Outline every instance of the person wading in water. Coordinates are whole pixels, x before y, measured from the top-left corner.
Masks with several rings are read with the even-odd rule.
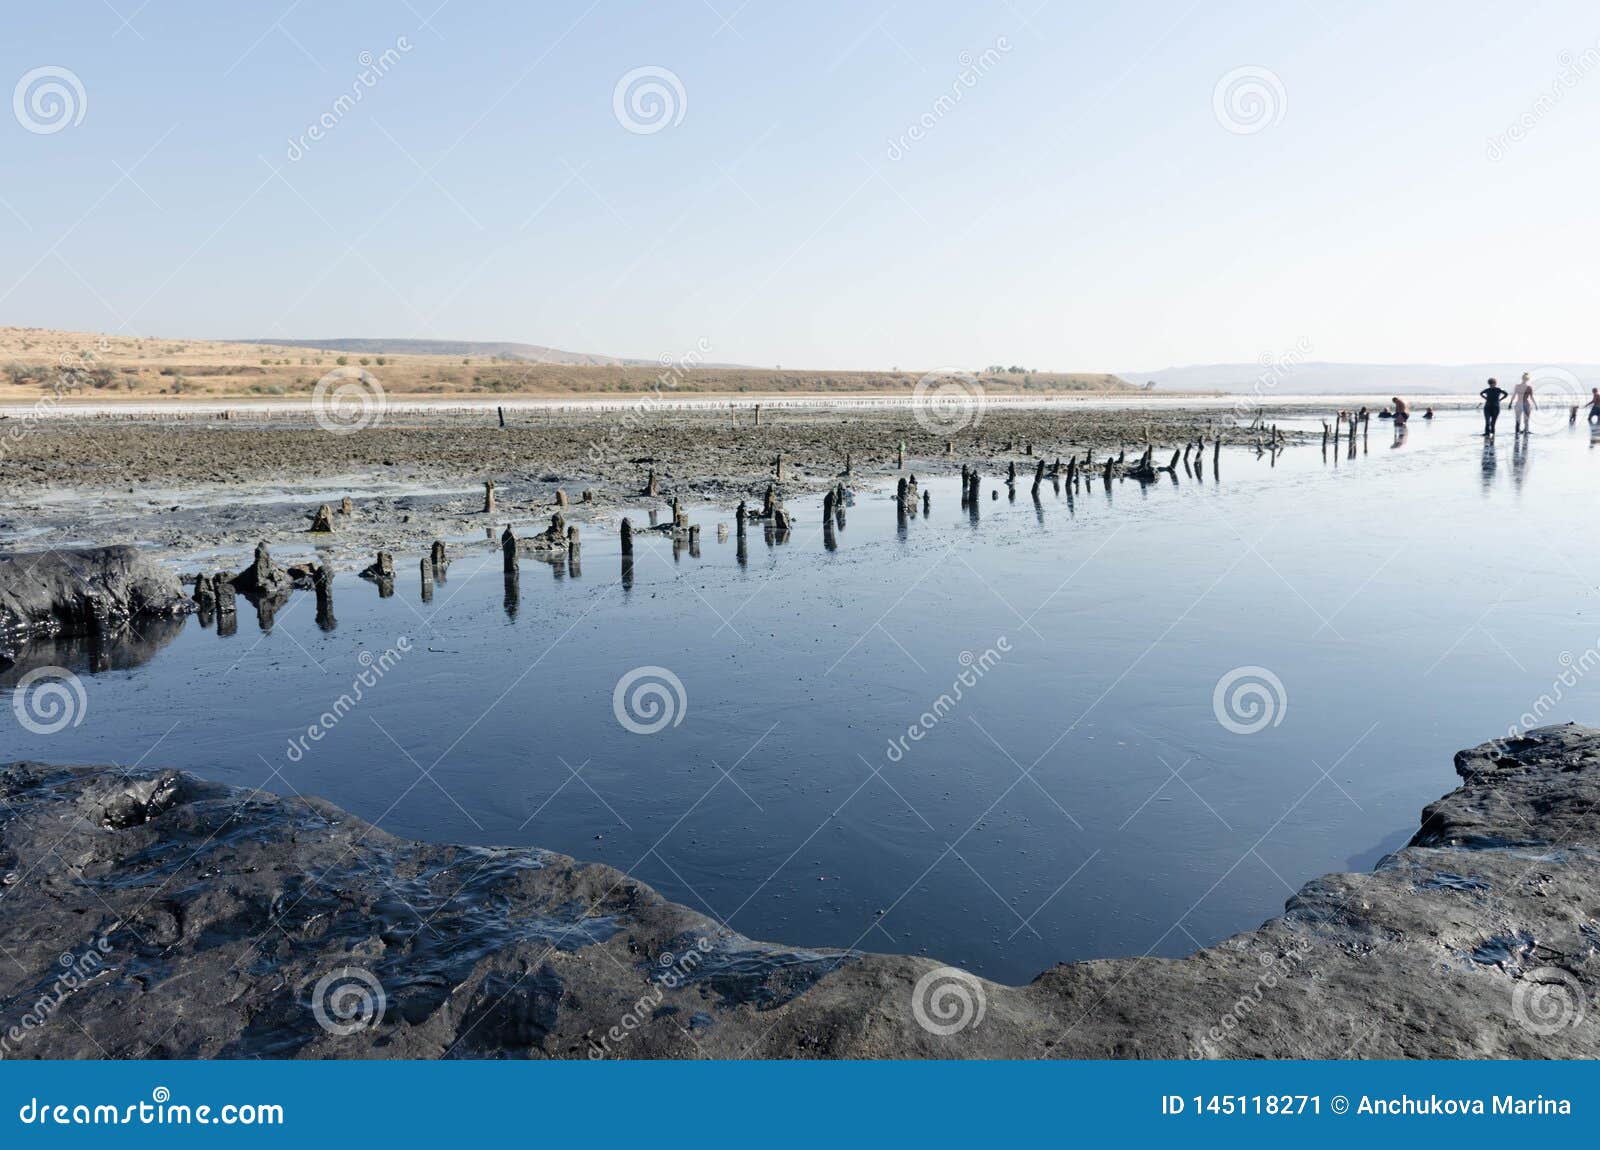
[[[1530,374],[1525,372],[1520,382],[1514,386],[1512,397],[1514,413],[1514,434],[1530,434],[1531,413],[1538,408],[1530,380]]]
[[[1485,401],[1483,410],[1485,423],[1484,437],[1493,437],[1500,412],[1501,401],[1508,397],[1508,393],[1502,389],[1494,378],[1490,378],[1486,389],[1480,392],[1480,397]]]

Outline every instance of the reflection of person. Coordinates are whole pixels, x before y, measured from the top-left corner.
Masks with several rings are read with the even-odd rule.
[[[1588,421],[1591,425],[1600,424],[1600,388],[1592,388],[1591,399],[1589,402]]]
[[[1399,397],[1392,397],[1391,401],[1394,406],[1394,411],[1393,418],[1397,426],[1405,424],[1409,418],[1409,411],[1407,403]]]
[[[1491,437],[1495,434],[1496,425],[1500,412],[1500,403],[1510,394],[1498,386],[1496,379],[1491,378],[1487,381],[1488,387],[1479,393],[1484,400],[1485,437]]]
[[[1530,380],[1530,374],[1525,372],[1518,384],[1514,386],[1511,398],[1514,412],[1514,434],[1528,434],[1531,420],[1531,413],[1538,408]]]

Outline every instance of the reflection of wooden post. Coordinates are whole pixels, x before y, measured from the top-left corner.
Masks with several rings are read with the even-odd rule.
[[[485,494],[483,514],[493,514],[496,509],[495,484],[493,480],[485,481]]]

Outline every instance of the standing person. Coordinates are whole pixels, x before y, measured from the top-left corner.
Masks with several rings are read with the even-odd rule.
[[[1486,389],[1480,392],[1480,397],[1485,401],[1483,410],[1485,423],[1484,437],[1490,438],[1494,436],[1501,403],[1509,394],[1499,386],[1496,379],[1490,378]]]
[[[1405,424],[1409,418],[1409,409],[1407,403],[1399,397],[1392,397],[1393,411],[1393,417],[1396,427]]]
[[[1588,421],[1591,425],[1600,424],[1600,388],[1592,388],[1591,399],[1589,402]]]
[[[1537,407],[1530,374],[1525,371],[1520,382],[1513,387],[1512,398],[1514,413],[1514,434],[1528,434],[1530,430],[1531,414]]]

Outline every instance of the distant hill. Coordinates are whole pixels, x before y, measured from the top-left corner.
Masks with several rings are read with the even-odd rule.
[[[1362,394],[1475,394],[1491,376],[1507,387],[1525,371],[1556,369],[1572,373],[1584,387],[1600,386],[1600,364],[1546,364],[1530,361],[1519,363],[1481,363],[1454,365],[1410,364],[1285,363],[1280,366],[1260,363],[1213,364],[1172,367],[1154,371],[1124,371],[1120,377],[1138,383],[1155,382],[1158,391],[1202,391],[1251,392],[1260,389],[1264,394],[1289,395]]]
[[[510,342],[412,339],[402,338],[341,338],[337,339],[259,339],[238,341],[247,344],[311,349],[362,355],[405,355],[498,358],[540,363],[571,365],[638,365],[655,362],[568,351],[538,345]]]

